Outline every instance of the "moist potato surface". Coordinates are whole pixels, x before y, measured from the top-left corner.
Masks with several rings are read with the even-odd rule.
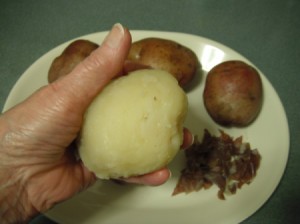
[[[80,156],[86,166],[100,178],[115,178],[139,175],[147,173],[163,167],[169,163],[174,157],[178,151],[183,140],[183,124],[187,110],[187,97],[175,78],[171,74],[160,70],[147,69],[136,71],[112,81],[98,96],[93,102],[86,113],[80,139],[79,150]]]

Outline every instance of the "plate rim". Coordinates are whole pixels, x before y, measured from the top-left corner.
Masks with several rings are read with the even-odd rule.
[[[283,104],[279,95],[272,84],[268,79],[251,61],[241,54],[233,49],[221,43],[211,39],[193,34],[187,33],[176,32],[168,31],[142,30],[130,30],[134,41],[134,35],[138,35],[137,34],[146,36],[149,34],[153,34],[161,36],[162,35],[177,35],[199,39],[198,38],[202,39],[211,44],[219,48],[228,50],[243,58],[244,59],[258,70],[259,72],[267,82],[269,86],[276,95],[276,98],[278,101],[282,115],[284,124],[286,124],[286,134],[287,136],[286,141],[287,147],[287,151],[285,159],[285,164],[277,184],[274,190],[270,194],[266,200],[253,212],[249,216],[245,217],[242,221],[250,217],[256,212],[263,206],[267,203],[267,202],[272,196],[278,188],[283,177],[286,171],[286,168],[289,160],[290,148],[290,129],[286,112]],[[81,38],[89,38],[92,36],[102,35],[106,35],[109,31],[103,31],[99,32],[95,32],[77,37],[60,44],[45,53],[31,64],[22,74],[18,79],[10,91],[6,99],[4,104],[3,111],[8,110],[11,106],[12,103],[11,96],[22,82],[24,77],[31,68],[43,58],[48,56],[50,52],[54,51],[75,40]],[[54,220],[52,216],[45,215]]]

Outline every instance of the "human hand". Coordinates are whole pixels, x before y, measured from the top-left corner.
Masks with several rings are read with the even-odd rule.
[[[131,44],[131,37],[128,31],[120,25],[115,25],[101,46],[97,49],[68,75],[40,89],[26,100],[3,114],[0,118],[0,217],[4,223],[18,223],[29,219],[40,212],[44,212],[57,203],[66,200],[89,186],[96,181],[95,175],[86,168],[81,161],[76,160],[71,144],[79,133],[85,111],[93,99],[107,83],[121,72]],[[170,172],[165,168],[158,171],[138,177],[129,178],[124,181],[152,185],[158,185],[163,183],[169,178]],[[190,134],[186,129],[184,145],[188,145]]]

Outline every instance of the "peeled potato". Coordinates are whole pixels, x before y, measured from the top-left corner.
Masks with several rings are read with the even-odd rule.
[[[145,69],[132,72],[132,73],[114,80],[97,96],[88,109],[84,118],[84,122],[80,138],[79,149],[80,157],[87,168],[95,173],[100,178],[107,179],[133,176],[145,174],[161,168],[167,165],[174,157],[177,153],[183,141],[183,124],[187,110],[187,98],[183,90],[179,86],[177,80],[170,74],[164,71]]]
[[[208,72],[204,89],[203,96],[205,106],[208,112],[213,119],[213,120],[222,125],[229,126],[247,126],[257,117],[262,105],[262,96],[263,92],[262,87],[262,82],[259,74],[256,69],[242,61],[227,61],[217,65]]]
[[[193,78],[199,69],[200,63],[195,53],[190,49],[176,42],[170,40],[159,38],[153,38],[146,38],[133,43],[128,56],[128,60],[148,66],[155,69],[159,69],[164,70],[170,73],[177,79],[179,83],[182,87],[187,85]]]

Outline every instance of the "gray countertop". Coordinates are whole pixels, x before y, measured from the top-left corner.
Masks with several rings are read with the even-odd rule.
[[[189,0],[185,1],[159,0],[132,0],[124,1],[112,0],[108,1],[100,0],[79,1],[53,0],[37,1],[31,0],[21,1],[1,0],[0,15],[0,104],[2,108],[10,90],[21,75],[31,64],[44,54],[61,43],[79,36],[95,32],[108,30],[115,22],[120,22],[130,29],[139,30],[153,30],[183,32],[202,36],[219,42],[235,50],[253,62],[265,75],[276,90],[285,108],[290,128],[290,150],[289,159],[285,173],[280,184],[270,199],[254,214],[242,223],[248,224],[257,223],[299,223],[300,217],[299,211],[300,187],[300,148],[300,112],[300,76],[299,72],[300,58],[300,1],[296,0],[222,0]],[[54,223],[41,216],[36,219],[31,223]]]

